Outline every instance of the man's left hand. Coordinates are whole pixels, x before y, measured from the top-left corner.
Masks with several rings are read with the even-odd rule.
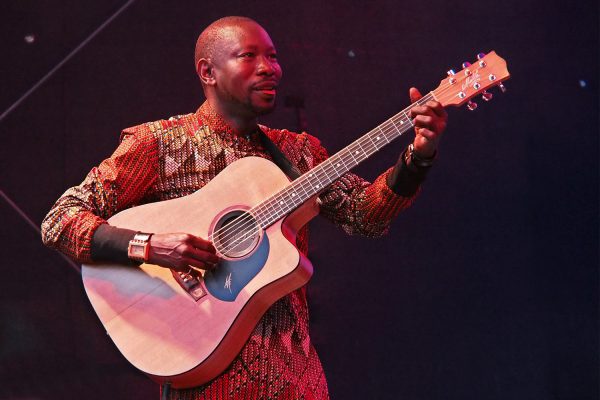
[[[414,152],[418,157],[425,158],[430,158],[435,155],[440,138],[447,125],[447,114],[442,105],[438,101],[431,100],[423,105],[413,107],[409,113],[415,127]],[[414,87],[409,90],[410,101],[413,103],[422,98],[421,93]]]

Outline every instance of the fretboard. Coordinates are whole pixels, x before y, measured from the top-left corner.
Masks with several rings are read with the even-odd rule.
[[[399,137],[413,126],[409,111],[412,107],[423,104],[430,100],[435,98],[433,92],[431,92],[405,109],[396,114],[335,154],[295,180],[288,186],[254,207],[250,211],[255,217],[261,227],[265,229],[273,223],[289,214],[309,199],[325,189],[337,179]]]

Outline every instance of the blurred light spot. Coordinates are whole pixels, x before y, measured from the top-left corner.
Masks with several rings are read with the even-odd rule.
[[[24,40],[27,44],[31,44],[35,42],[35,38],[36,39],[34,34],[29,34],[24,37]]]
[[[355,54],[353,50],[349,50],[348,52],[348,56],[352,58],[354,58],[356,54]]]
[[[587,86],[587,82],[584,80],[579,80],[579,83],[580,87],[585,88]]]

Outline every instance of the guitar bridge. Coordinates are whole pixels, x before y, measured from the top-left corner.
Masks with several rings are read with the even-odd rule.
[[[197,271],[192,268],[187,272],[171,271],[175,279],[184,290],[196,301],[197,301],[203,297],[207,294],[206,290],[203,288],[201,283],[203,278],[201,274]]]

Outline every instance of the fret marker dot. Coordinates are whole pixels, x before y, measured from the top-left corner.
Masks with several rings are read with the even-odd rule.
[[[312,172],[310,175],[309,173],[309,177],[312,177],[313,176]]]
[[[405,123],[404,122],[402,119],[400,122],[401,125]]]
[[[359,151],[355,151],[355,154],[359,154]]]
[[[339,167],[340,165],[340,163],[338,163],[335,165]]]
[[[318,184],[317,183],[316,188],[319,188],[321,186]]]
[[[282,205],[285,203],[282,201],[280,201],[279,204]]]
[[[291,196],[294,197],[295,195],[295,193],[292,193]]]
[[[380,140],[380,137],[378,136],[375,138],[378,140]]]

